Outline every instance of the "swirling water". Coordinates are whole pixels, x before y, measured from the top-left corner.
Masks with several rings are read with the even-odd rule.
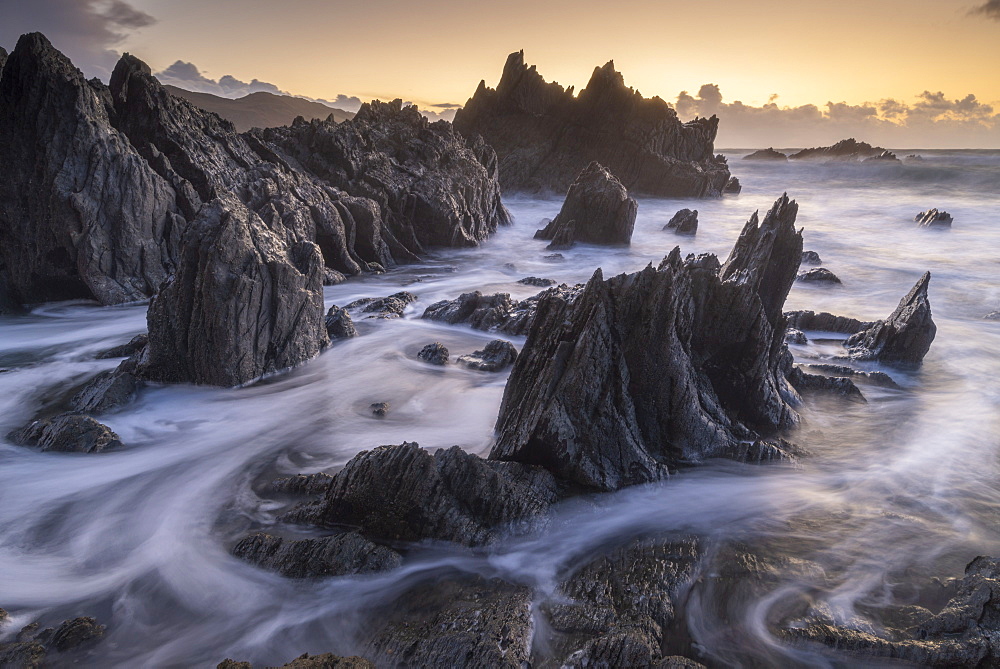
[[[226,656],[278,664],[304,652],[357,652],[355,631],[367,612],[421,580],[456,571],[498,576],[535,587],[541,604],[568,569],[633,538],[679,532],[699,534],[708,554],[681,610],[690,636],[683,647],[715,666],[849,666],[848,659],[783,644],[774,631],[799,601],[822,607],[836,620],[853,621],[874,605],[932,601],[931,577],[955,577],[976,554],[1000,555],[1000,324],[981,317],[1000,308],[1000,152],[923,152],[925,161],[901,166],[744,163],[734,151],[730,162],[745,187],[742,195],[715,201],[641,199],[632,247],[615,249],[580,246],[553,260],[532,234],[539,220],[557,213],[560,200],[513,198],[507,204],[517,220],[479,248],[440,252],[425,262],[325,289],[328,305],[407,289],[420,297],[401,320],[360,322],[361,337],[338,343],[316,360],[254,386],[229,390],[175,386],[148,388],[130,407],[101,419],[122,436],[126,449],[94,455],[40,453],[0,440],[0,604],[14,615],[2,638],[34,619],[49,624],[78,615],[94,615],[108,626],[108,637],[87,658],[97,666],[212,666]],[[869,364],[894,376],[903,390],[863,386],[868,405],[811,397],[802,408],[803,426],[793,438],[809,452],[796,466],[708,462],[659,484],[563,503],[546,529],[478,552],[438,546],[415,550],[399,571],[372,576],[294,582],[235,560],[227,551],[245,532],[273,524],[281,505],[258,494],[263,482],[277,475],[335,469],[362,449],[409,440],[432,449],[457,444],[475,453],[488,453],[506,375],[423,365],[414,355],[425,343],[442,340],[455,356],[482,347],[493,335],[418,319],[426,305],[475,289],[527,297],[538,290],[515,282],[531,274],[571,283],[584,281],[600,266],[608,276],[658,262],[673,247],[725,256],[752,210],[765,211],[783,190],[798,201],[806,243],[845,283],[837,288],[796,284],[786,305],[872,319],[886,316],[925,269],[929,271],[937,338],[919,372]],[[42,305],[27,315],[0,319],[0,435],[61,406],[80,384],[119,361],[95,359],[95,354],[146,329],[144,305],[101,308],[79,302]],[[774,578],[742,587],[714,579],[735,543],[789,566]],[[693,240],[660,230],[674,212],[684,206],[700,210],[700,230]],[[952,230],[918,229],[912,216],[932,206],[952,212]],[[835,357],[838,344],[821,339],[792,349],[800,362]],[[393,405],[386,419],[373,418],[368,407],[379,400]]]

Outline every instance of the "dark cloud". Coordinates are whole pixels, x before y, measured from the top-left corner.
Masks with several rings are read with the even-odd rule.
[[[3,19],[0,23],[0,43],[12,48],[20,35],[29,32],[41,32],[89,76],[108,77],[120,55],[116,49],[131,32],[153,24],[156,19],[122,0],[1,0]]]
[[[1000,0],[987,0],[985,3],[973,9],[971,13],[978,15],[983,15],[994,20],[1000,21]]]
[[[436,103],[429,106],[436,108],[451,109],[458,109],[462,107],[462,105],[457,103]]]
[[[266,92],[278,95],[290,95],[273,84],[253,79],[249,82],[244,82],[230,75],[225,75],[218,80],[214,80],[204,76],[192,62],[177,61],[169,67],[155,75],[163,84],[172,85],[192,91],[212,94],[230,98],[238,98],[257,92]]]

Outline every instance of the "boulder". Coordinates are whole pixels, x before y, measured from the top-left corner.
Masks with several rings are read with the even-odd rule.
[[[449,359],[449,352],[447,348],[439,342],[435,342],[425,346],[418,352],[417,357],[421,360],[430,364],[443,366],[447,364]]]
[[[13,642],[0,644],[0,666],[22,669],[33,669],[58,663],[46,662],[48,654],[53,651],[63,653],[86,647],[102,639],[106,630],[105,626],[101,625],[92,617],[80,617],[62,622],[57,628],[47,628],[39,632],[37,622],[24,627]]]
[[[918,281],[887,319],[876,322],[866,329],[852,335],[844,344],[852,358],[860,360],[877,360],[883,362],[911,364],[919,364],[927,353],[936,334],[936,326],[933,321],[927,292],[931,275],[928,271]]]
[[[881,152],[863,159],[862,162],[866,163],[875,162],[894,162],[898,163],[901,162],[895,154],[888,150],[882,150]]]
[[[535,233],[535,239],[553,240],[548,249],[568,248],[574,242],[609,245],[629,245],[637,212],[637,202],[628,193],[619,180],[597,162],[592,162],[577,177],[569,189],[559,214],[544,228]]]
[[[808,338],[802,331],[792,328],[787,328],[785,334],[785,342],[788,343],[803,345],[808,343]]]
[[[44,452],[67,452],[96,453],[106,450],[121,448],[122,444],[118,435],[108,427],[88,416],[76,413],[64,413],[48,419],[36,420],[8,435],[11,441],[19,445],[37,447]]]
[[[902,389],[887,373],[879,371],[871,371],[857,370],[847,366],[823,363],[812,363],[804,366],[812,370],[818,371],[825,375],[836,377],[849,377],[861,379],[875,386],[894,389]]]
[[[141,351],[148,344],[148,336],[145,332],[134,337],[124,344],[106,350],[96,355],[97,359],[106,359],[122,357],[129,357]]]
[[[359,336],[350,315],[347,311],[333,304],[326,314],[324,321],[327,334],[330,340],[349,338]]]
[[[547,287],[556,285],[557,281],[550,279],[531,276],[520,279],[517,283],[527,285],[538,287]]]
[[[951,227],[953,220],[952,216],[947,212],[934,208],[919,213],[914,217],[914,221],[917,222],[919,227]]]
[[[363,298],[347,304],[345,309],[360,309],[362,313],[369,314],[366,318],[385,319],[390,319],[402,317],[406,307],[418,299],[416,295],[406,291],[402,291],[383,298]]]
[[[292,367],[318,354],[328,341],[323,315],[322,260],[318,247],[309,241],[291,245],[274,233],[253,212],[229,195],[204,206],[185,234],[183,252],[176,274],[160,290],[151,302],[147,314],[149,345],[141,371],[143,378],[163,382],[187,382],[231,387],[246,384],[266,374]]]
[[[804,149],[788,156],[790,160],[846,161],[860,161],[890,153],[882,147],[875,147],[865,142],[859,142],[852,137],[838,142],[832,146]]]
[[[372,403],[370,406],[373,415],[380,418],[385,417],[388,413],[391,407],[390,403],[386,402],[380,402],[376,403]]]
[[[489,342],[483,350],[478,350],[471,354],[467,354],[459,357],[457,362],[473,369],[490,372],[499,371],[511,365],[517,357],[517,351],[510,341],[497,339]]]
[[[737,176],[731,176],[722,190],[723,195],[735,195],[740,193],[742,189],[742,186]],[[724,157],[720,155],[718,158],[724,160]]]
[[[696,234],[698,225],[698,211],[684,208],[678,211],[663,228],[663,230],[673,230],[676,234],[687,235],[692,235]]]
[[[812,374],[802,371],[800,367],[795,367],[786,375],[789,381],[800,393],[822,393],[839,395],[851,401],[862,403],[867,403],[866,398],[850,378],[839,376],[828,376]]]
[[[546,295],[557,294],[571,300],[582,290],[583,284],[571,287],[563,284],[549,289],[519,302],[514,302],[507,293],[499,293],[485,296],[480,292],[466,293],[453,300],[443,300],[429,306],[421,317],[446,322],[450,324],[468,324],[475,329],[501,332],[511,335],[526,335],[540,300]]]
[[[542,297],[506,387],[497,424],[497,440],[489,458],[545,466],[559,478],[584,487],[608,490],[664,478],[672,467],[709,457],[728,456],[757,460],[782,454],[781,448],[761,440],[797,423],[797,415],[789,403],[794,397],[783,376],[785,320],[780,310],[798,269],[803,240],[794,227],[797,205],[783,196],[760,222],[756,213],[746,225],[727,262],[721,268],[714,256],[690,256],[683,262],[677,248],[658,266],[605,280],[599,269],[574,301],[554,293]]]
[[[798,274],[796,280],[805,283],[816,283],[841,284],[842,282],[834,273],[827,269],[822,267],[818,267]]]
[[[307,475],[300,474],[276,479],[270,483],[269,489],[272,493],[295,495],[319,495],[325,493],[332,481],[332,476],[321,472]]]
[[[119,364],[117,368],[100,374],[87,383],[70,401],[70,406],[74,411],[95,414],[108,413],[128,404],[134,400],[142,384],[139,368],[146,352],[146,346]]]
[[[628,87],[612,62],[595,69],[587,87],[577,95],[556,83],[547,83],[534,67],[526,65],[523,50],[509,55],[496,90],[487,87],[484,80],[453,121],[456,129],[467,137],[481,136],[496,152],[501,186],[507,191],[540,191],[565,192],[582,169],[595,160],[612,172],[631,193],[672,197],[718,197],[731,177],[727,163],[714,155],[714,143],[718,127],[718,118],[700,118],[683,124],[672,107],[660,98],[644,99],[640,93]]]
[[[773,161],[787,162],[788,158],[787,154],[779,152],[774,149],[769,147],[769,148],[755,151],[743,157],[744,160]]]
[[[872,326],[873,322],[865,322],[847,317],[837,316],[828,312],[817,313],[809,310],[785,312],[788,327],[806,331],[817,331],[853,334]]]
[[[802,255],[801,264],[808,265],[818,265],[822,264],[822,260],[818,253],[814,251],[803,251]]]
[[[292,540],[258,532],[245,537],[233,547],[232,554],[240,559],[290,578],[307,578],[378,572],[397,568],[401,563],[401,556],[391,549],[377,545],[354,532],[347,532],[327,537]]]

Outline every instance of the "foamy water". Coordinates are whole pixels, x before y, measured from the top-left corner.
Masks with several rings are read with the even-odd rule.
[[[304,652],[359,652],[355,633],[366,612],[423,579],[454,570],[500,577],[535,587],[540,605],[568,569],[634,538],[680,532],[701,535],[708,556],[680,611],[691,633],[677,647],[718,666],[839,664],[835,657],[790,648],[773,634],[804,600],[851,624],[871,605],[931,601],[930,578],[957,576],[976,554],[999,555],[1000,323],[981,320],[1000,306],[1000,152],[922,152],[926,161],[912,165],[778,165],[730,159],[745,193],[718,201],[642,199],[631,248],[576,247],[555,262],[532,235],[540,219],[558,213],[559,199],[508,199],[516,223],[477,249],[441,252],[427,262],[325,289],[328,305],[408,290],[420,297],[400,321],[359,321],[360,338],[337,343],[316,360],[252,388],[229,390],[176,386],[148,388],[134,405],[100,419],[120,434],[126,449],[93,455],[40,453],[0,440],[0,606],[14,614],[4,639],[35,618],[48,625],[77,615],[95,615],[109,630],[88,660],[99,666],[212,666],[226,656],[279,665]],[[227,551],[246,532],[271,526],[282,507],[256,492],[275,475],[335,469],[363,449],[408,440],[433,449],[456,444],[484,456],[489,451],[506,375],[424,365],[414,355],[424,344],[441,340],[455,356],[481,348],[493,335],[418,319],[428,304],[475,289],[527,297],[539,290],[515,281],[535,275],[570,283],[585,281],[599,265],[607,276],[656,263],[678,243],[684,253],[715,252],[724,258],[753,209],[765,211],[784,190],[799,202],[806,249],[817,251],[844,286],[794,286],[785,309],[809,308],[867,319],[885,317],[926,269],[933,275],[929,294],[939,332],[921,370],[913,372],[868,363],[894,376],[903,391],[863,386],[869,405],[812,398],[803,408],[804,426],[793,438],[810,452],[797,466],[750,466],[718,461],[685,471],[666,482],[561,504],[545,532],[478,551],[441,547],[418,549],[396,573],[305,582],[285,579],[232,558]],[[119,362],[95,359],[94,354],[145,330],[144,305],[108,308],[66,303],[41,306],[25,317],[0,317],[0,395],[0,435],[18,427],[40,412],[56,410],[84,381]],[[776,579],[731,590],[715,578],[733,542],[742,542],[769,559],[799,560],[809,568],[786,570]],[[699,209],[700,229],[694,240],[660,230],[681,206]],[[948,210],[956,219],[952,230],[917,229],[912,218],[930,206]],[[801,362],[837,355],[836,343],[820,341],[792,349]],[[385,420],[372,417],[368,405],[384,400],[393,406]]]

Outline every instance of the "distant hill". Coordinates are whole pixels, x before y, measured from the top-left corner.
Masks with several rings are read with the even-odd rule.
[[[193,92],[168,85],[164,87],[172,94],[186,99],[196,106],[216,114],[233,122],[240,133],[255,127],[265,128],[289,125],[299,115],[308,120],[315,118],[325,119],[332,113],[337,123],[354,118],[354,113],[331,107],[324,104],[290,96],[278,95],[260,91],[235,100],[205,93]]]

